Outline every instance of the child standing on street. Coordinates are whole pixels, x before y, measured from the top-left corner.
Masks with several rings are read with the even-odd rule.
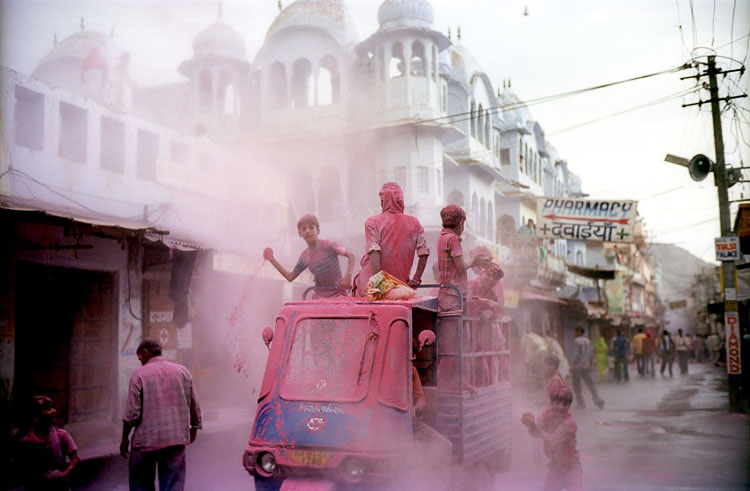
[[[550,459],[548,473],[544,487],[544,491],[562,490],[577,491],[582,489],[582,471],[577,446],[576,438],[577,426],[569,410],[574,396],[568,386],[560,386],[550,399],[551,407],[542,412],[537,422],[531,413],[525,413],[522,417],[522,423],[528,427],[531,436],[543,439],[545,455]]]
[[[351,286],[351,276],[355,260],[354,254],[335,242],[319,239],[319,223],[315,215],[305,215],[299,219],[297,225],[299,236],[305,240],[307,247],[300,255],[299,259],[293,270],[289,271],[275,259],[272,248],[266,248],[263,253],[264,259],[269,261],[285,279],[290,282],[297,278],[305,269],[309,269],[314,277],[315,287],[327,287],[316,292],[316,296],[329,297],[345,293]],[[342,276],[338,256],[346,256],[348,260],[346,274]]]
[[[31,409],[32,425],[28,432],[21,438],[19,449],[19,465],[25,490],[35,490],[66,491],[70,489],[68,476],[78,463],[77,447],[71,435],[65,430],[58,428],[54,425],[57,413],[52,400],[45,396],[34,396]]]

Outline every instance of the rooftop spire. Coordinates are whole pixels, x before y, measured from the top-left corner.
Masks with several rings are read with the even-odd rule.
[[[83,32],[85,29],[85,24],[84,19],[85,18],[81,17],[80,22],[80,30]]]

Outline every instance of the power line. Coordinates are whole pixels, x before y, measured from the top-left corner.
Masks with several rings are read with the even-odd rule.
[[[559,130],[547,133],[548,135],[552,135],[561,133],[597,122],[613,117],[617,116],[640,109],[648,107],[696,92],[700,90],[700,86],[696,86],[690,89],[681,91],[676,93],[657,99],[620,111],[598,118]]]
[[[584,93],[652,77],[668,73],[674,73],[691,67],[690,63],[686,63],[677,67],[613,82],[598,85],[536,98],[523,101],[519,101],[509,104],[501,104],[482,109],[482,111],[486,111],[493,114],[502,111],[511,110],[560,99]],[[463,112],[428,119],[420,119],[417,123],[436,122],[440,122],[447,119],[451,121],[439,124],[453,124],[472,118],[465,118],[456,120],[452,118],[468,116],[474,117],[478,110],[471,110]]]

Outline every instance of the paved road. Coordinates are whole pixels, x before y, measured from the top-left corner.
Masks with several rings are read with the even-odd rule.
[[[606,403],[602,410],[596,409],[585,386],[584,397],[589,409],[572,409],[578,428],[578,445],[584,473],[584,488],[595,490],[750,490],[750,417],[727,412],[726,376],[721,370],[707,364],[690,365],[690,374],[684,377],[664,378],[640,378],[636,375],[627,384],[607,383],[596,386]],[[541,489],[545,470],[540,462],[542,453],[536,440],[532,440],[520,424],[514,433],[517,458],[509,474],[496,478],[496,489]],[[528,410],[536,413],[541,409],[521,397],[514,408],[516,415]]]
[[[750,490],[750,417],[727,413],[726,378],[722,371],[709,365],[690,365],[691,374],[685,377],[642,379],[636,377],[626,384],[598,384],[600,395],[607,401],[603,410],[595,409],[585,391],[589,409],[572,409],[578,425],[578,445],[584,472],[584,488],[593,490]],[[206,429],[188,450],[188,490],[252,490],[252,480],[241,467],[240,458],[249,433],[250,421],[246,411],[237,412],[225,411],[213,418],[207,413]],[[517,490],[541,489],[546,472],[545,461],[538,440],[531,439],[519,421],[521,413],[528,411],[538,413],[543,409],[541,394],[517,391],[515,399],[514,460],[510,472],[496,476],[493,488]],[[124,459],[113,457],[83,463],[73,489],[99,490],[108,489],[127,489],[127,467]]]

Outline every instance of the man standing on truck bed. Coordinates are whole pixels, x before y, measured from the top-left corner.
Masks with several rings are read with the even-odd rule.
[[[424,236],[424,230],[417,218],[404,213],[404,195],[398,184],[390,182],[383,185],[379,193],[383,213],[368,218],[365,223],[366,251],[361,261],[361,267],[357,282],[357,294],[361,296],[366,295],[368,279],[382,269],[412,287],[419,285],[430,252]],[[414,276],[410,278],[415,252],[419,259]]]

